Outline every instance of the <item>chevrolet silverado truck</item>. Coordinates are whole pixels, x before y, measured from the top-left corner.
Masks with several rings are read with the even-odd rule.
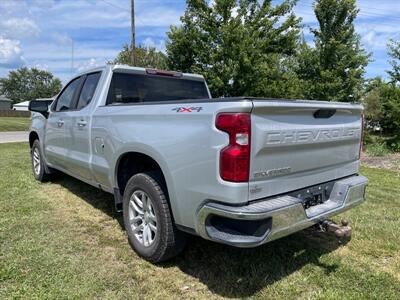
[[[209,240],[239,247],[255,247],[319,223],[364,201],[367,179],[359,174],[359,169],[363,122],[362,117],[363,108],[360,104],[294,100],[264,99],[247,97],[225,98],[212,98],[204,78],[199,75],[115,65],[108,65],[79,74],[69,81],[50,106],[44,101],[30,101],[30,109],[33,113],[29,137],[34,177],[40,181],[48,180],[57,170],[114,195],[116,209],[122,212],[129,243],[139,255],[152,262],[159,262],[175,256],[184,248],[188,233],[198,235]]]

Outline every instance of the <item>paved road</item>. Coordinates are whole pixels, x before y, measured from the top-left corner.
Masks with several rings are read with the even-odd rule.
[[[0,144],[3,143],[22,142],[27,142],[28,140],[29,133],[24,131],[10,131],[8,132],[0,132]]]

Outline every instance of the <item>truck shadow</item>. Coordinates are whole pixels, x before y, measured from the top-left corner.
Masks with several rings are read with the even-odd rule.
[[[58,184],[62,186],[72,193],[86,202],[96,209],[100,210],[107,215],[117,220],[122,229],[124,229],[122,214],[116,212],[114,206],[114,198],[112,194],[103,191],[70,176],[62,173],[56,176],[51,182]]]
[[[256,248],[246,249],[236,248],[204,240],[198,237],[190,237],[189,242],[184,252],[179,257],[157,266],[168,269],[177,267],[184,273],[197,279],[208,287],[210,291],[224,297],[235,298],[251,297],[262,289],[290,275],[308,265],[314,265],[323,270],[327,275],[337,269],[338,265],[334,263],[329,264],[321,262],[320,258],[325,254],[333,251],[340,246],[333,235],[317,232],[313,227]],[[113,196],[81,182],[69,176],[64,175],[54,181],[67,189],[95,208],[100,210],[109,216],[116,219],[124,231],[122,215],[115,212]]]
[[[250,297],[267,286],[271,285],[308,265],[313,265],[323,270],[327,275],[333,272],[338,268],[337,264],[328,264],[320,261],[321,256],[338,248],[339,244],[334,236],[318,232],[313,227],[281,239],[256,248],[246,249],[236,248],[203,240],[194,236],[185,251],[181,256],[166,264],[165,267],[177,266],[185,273],[196,278],[208,287],[210,291],[224,297],[235,298],[245,298]]]

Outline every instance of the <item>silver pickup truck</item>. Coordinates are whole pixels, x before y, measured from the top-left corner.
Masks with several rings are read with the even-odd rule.
[[[122,211],[129,242],[138,254],[150,261],[157,262],[173,257],[183,249],[188,233],[198,235],[206,239],[239,247],[254,247],[287,235],[323,221],[364,201],[367,179],[359,174],[360,149],[362,134],[362,106],[357,104],[310,101],[296,101],[272,99],[257,99],[248,97],[212,99],[203,76],[198,75],[114,65],[109,65],[77,75],[67,84],[49,107],[46,101],[30,101],[30,110],[34,112],[29,137],[34,178],[41,181],[49,179],[56,169],[114,195],[116,210]]]

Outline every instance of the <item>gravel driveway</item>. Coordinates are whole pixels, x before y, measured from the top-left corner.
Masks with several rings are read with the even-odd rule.
[[[21,131],[10,131],[8,132],[0,132],[0,144],[3,143],[22,142],[27,142],[29,138],[29,132]]]

